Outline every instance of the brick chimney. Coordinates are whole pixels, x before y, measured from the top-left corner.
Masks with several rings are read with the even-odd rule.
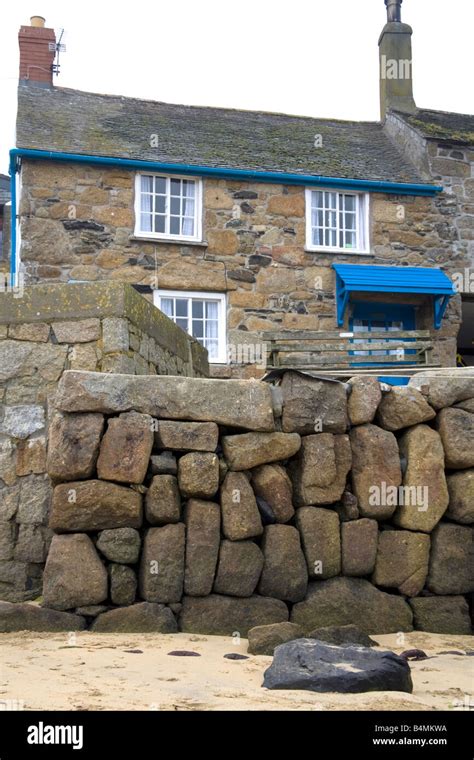
[[[409,113],[413,113],[417,109],[413,96],[412,65],[412,48],[411,44],[412,28],[408,25],[401,22],[401,10],[402,0],[384,0],[387,8],[387,22],[381,33],[379,40],[380,84],[380,97],[381,119],[385,119],[386,112],[391,109]]]
[[[45,19],[40,16],[33,16],[30,20],[30,26],[21,26],[19,33],[20,63],[19,80],[25,82],[45,87],[53,85],[53,73],[52,66],[54,61],[56,38],[54,30],[49,28],[45,28]]]

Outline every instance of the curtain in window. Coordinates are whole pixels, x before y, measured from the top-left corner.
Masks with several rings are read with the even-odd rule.
[[[160,308],[163,313],[172,319],[174,317],[173,308],[173,299],[161,297],[160,302]]]
[[[140,227],[141,231],[145,232],[149,232],[153,231],[152,222],[152,206],[153,196],[150,194],[146,194],[142,192],[141,195],[141,223]],[[143,184],[142,189],[143,191]]]
[[[206,304],[205,340],[205,345],[208,349],[209,354],[209,358],[216,358],[218,354],[218,302],[208,301]]]
[[[195,185],[194,181],[188,181],[184,180],[182,183],[182,193],[183,197],[182,202],[182,212],[183,216],[182,223],[182,235],[194,236],[195,199],[194,201],[195,191]]]

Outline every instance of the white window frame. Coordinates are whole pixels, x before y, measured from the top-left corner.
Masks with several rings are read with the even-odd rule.
[[[370,243],[369,236],[370,232],[369,223],[369,211],[370,197],[369,193],[350,190],[344,190],[327,187],[307,187],[305,192],[306,208],[306,250],[310,251],[350,255],[355,254],[365,254],[370,253]],[[354,195],[356,198],[356,233],[357,247],[353,249],[343,248],[339,246],[313,245],[312,240],[312,193],[316,191],[334,193],[339,197],[341,195]],[[337,239],[339,241],[339,205],[336,209]]]
[[[202,187],[202,179],[198,177],[192,176],[168,174],[159,172],[144,172],[136,173],[135,180],[135,198],[134,202],[135,222],[134,236],[138,238],[149,239],[170,240],[196,242],[202,242],[202,200],[203,196]],[[173,179],[192,181],[195,183],[195,216],[194,220],[195,234],[191,236],[149,231],[144,231],[140,229],[141,217],[141,180],[142,176],[164,177],[169,182]],[[169,212],[167,208],[167,216],[169,219]]]
[[[218,352],[217,357],[208,360],[213,364],[227,364],[227,318],[226,297],[226,293],[214,292],[188,291],[158,289],[153,291],[153,301],[155,306],[161,310],[161,298],[186,298],[190,301],[195,300],[209,300],[218,302]],[[191,320],[191,311],[188,305],[188,327]],[[188,329],[188,334],[191,334]]]

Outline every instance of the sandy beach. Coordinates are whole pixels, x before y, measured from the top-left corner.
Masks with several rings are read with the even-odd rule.
[[[239,644],[226,637],[180,634],[170,635],[148,634],[96,634],[85,632],[74,634],[22,633],[0,634],[0,710],[17,705],[26,710],[276,710],[465,710],[473,707],[474,658],[465,654],[444,653],[474,651],[473,637],[430,634],[416,632],[402,635],[392,634],[374,637],[382,648],[389,648],[397,653],[414,648],[422,649],[430,658],[411,662],[414,689],[412,695],[396,692],[379,692],[351,695],[321,694],[299,691],[269,691],[261,687],[263,673],[271,662],[271,657],[255,656],[240,660],[226,659],[225,654],[247,654],[247,641],[243,639]],[[201,656],[172,656],[168,653],[176,650],[194,652]]]

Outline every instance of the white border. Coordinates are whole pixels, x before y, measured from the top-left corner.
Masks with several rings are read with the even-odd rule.
[[[370,199],[370,193],[347,189],[340,189],[328,187],[305,187],[305,194],[306,238],[305,250],[311,252],[322,252],[327,253],[353,255],[370,254],[370,215],[369,211]],[[364,248],[360,249],[350,249],[327,246],[316,246],[312,245],[311,202],[311,193],[315,191],[332,192],[362,196],[364,199],[364,221],[365,229],[363,230],[364,244]]]
[[[202,225],[203,209],[202,200],[203,196],[202,185],[202,179],[198,177],[182,175],[169,174],[162,172],[148,172],[144,171],[136,173],[135,177],[134,194],[135,192],[134,205],[135,222],[134,231],[134,237],[143,239],[158,240],[200,242],[202,241]],[[191,181],[195,182],[196,191],[195,196],[196,211],[195,216],[195,236],[174,235],[163,233],[157,233],[150,231],[141,231],[139,227],[140,223],[141,209],[141,185],[140,180],[142,176],[154,176]]]
[[[160,300],[162,297],[183,298],[192,298],[218,301],[218,357],[208,361],[213,364],[227,364],[227,316],[226,293],[216,292],[191,291],[179,290],[157,289],[153,291],[153,302],[155,306],[161,310],[160,305]]]

